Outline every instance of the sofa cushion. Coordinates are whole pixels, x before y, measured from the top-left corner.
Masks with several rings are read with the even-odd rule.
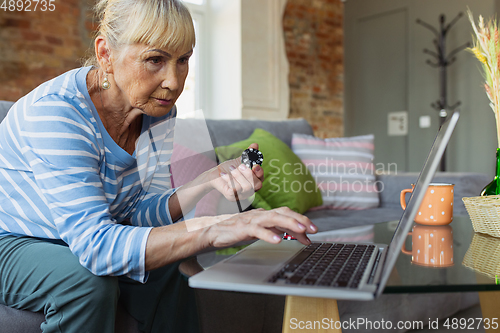
[[[255,193],[255,199],[252,204],[253,207],[258,208],[271,209],[286,206],[297,212],[302,213],[313,207],[322,205],[321,194],[317,188],[314,180],[305,166],[287,145],[270,133],[262,129],[256,129],[248,139],[234,143],[228,146],[217,147],[216,151],[220,161],[223,161],[241,156],[242,151],[254,142],[259,144],[259,150],[264,154],[264,160],[262,167],[264,170],[264,180],[262,189]]]
[[[34,312],[7,307],[7,306],[0,304],[0,332],[17,333],[41,333],[41,325],[45,320],[45,316],[43,312]],[[118,302],[115,323],[115,333],[139,333],[138,322],[128,313],[123,304]]]
[[[358,210],[379,207],[379,197],[375,179],[375,169],[373,161],[374,153],[374,135],[368,135],[344,138],[331,138],[323,139],[308,135],[300,134],[294,134],[292,140],[292,149],[300,158],[309,169],[322,193],[323,205],[319,208]]]
[[[304,119],[292,119],[280,121],[246,120],[215,120],[207,119],[206,122],[212,141],[213,147],[225,146],[235,142],[247,139],[254,131],[256,128],[260,128],[271,133],[290,147],[293,133],[300,133],[312,135],[313,131],[309,123]]]
[[[1,101],[0,99],[0,122],[3,120],[6,115],[8,111],[14,103],[13,102],[5,101]]]
[[[5,306],[0,303],[0,322],[1,332],[17,333],[37,333],[41,332],[40,324],[45,321],[45,317],[43,313],[39,312],[34,312],[19,310]]]

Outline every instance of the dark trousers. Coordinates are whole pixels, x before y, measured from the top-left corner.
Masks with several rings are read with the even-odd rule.
[[[41,326],[42,332],[85,333],[114,333],[116,309],[119,301],[138,322],[140,331],[157,333],[198,332],[199,328],[194,291],[188,287],[186,279],[178,272],[178,262],[150,272],[149,280],[143,284],[124,277],[100,277],[93,274],[81,265],[76,257],[67,246],[35,238],[7,236],[0,238],[0,303],[13,308],[44,313],[46,320]]]

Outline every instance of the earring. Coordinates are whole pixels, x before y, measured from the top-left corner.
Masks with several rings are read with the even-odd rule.
[[[110,88],[111,86],[110,82],[109,82],[107,77],[107,73],[106,73],[102,84],[102,88],[106,90]]]

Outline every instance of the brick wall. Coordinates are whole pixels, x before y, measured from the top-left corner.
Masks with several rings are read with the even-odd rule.
[[[291,100],[290,105],[290,118],[297,118],[301,117],[307,119],[313,127],[316,136],[323,137],[338,137],[343,135],[343,3],[339,0],[288,0],[285,10],[283,21],[287,56],[289,61],[290,70],[289,79]]]
[[[288,0],[285,10],[283,21],[287,54],[290,66],[289,84],[291,97],[290,106],[290,118],[303,117],[311,123],[317,136],[322,137],[337,137],[343,135],[343,3],[339,0]],[[32,12],[0,10],[0,100],[8,100],[15,101],[41,83],[80,65],[86,51],[91,44],[90,32],[94,30],[89,9],[94,0],[55,0],[56,11],[40,11]]]
[[[0,100],[6,100],[15,101],[30,91],[38,85],[70,69],[79,67],[86,51],[91,44],[90,33],[93,28],[89,15],[90,1],[82,0],[56,0],[52,3],[56,6],[54,11],[40,11],[41,5],[35,12],[31,6],[32,12],[15,10],[11,11],[0,9]]]

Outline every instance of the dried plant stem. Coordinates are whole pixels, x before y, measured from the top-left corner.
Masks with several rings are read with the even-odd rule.
[[[475,35],[474,46],[469,49],[476,57],[480,61],[483,68],[483,74],[485,81],[484,87],[490,102],[490,106],[494,112],[497,131],[498,148],[500,148],[500,62],[500,38],[496,20],[490,20],[485,23],[484,18],[480,15],[477,27],[472,14],[469,9],[468,14]]]

